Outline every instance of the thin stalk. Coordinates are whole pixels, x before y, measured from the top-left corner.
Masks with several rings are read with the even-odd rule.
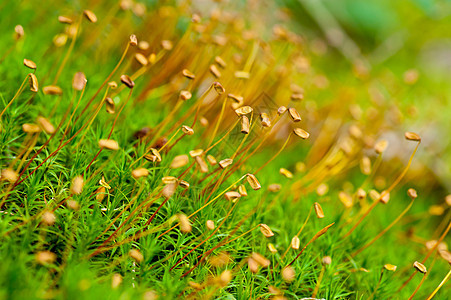
[[[245,135],[241,141],[239,145],[235,151],[231,158],[234,159],[238,155],[240,150],[244,144],[247,139],[249,135],[250,134],[245,134]],[[254,127],[255,124],[253,122],[253,114],[252,112],[250,119],[250,121],[251,127],[249,132],[251,132]]]
[[[372,300],[375,296],[382,280],[382,279],[384,272],[384,268],[382,268],[380,277],[376,286],[373,293],[371,295],[368,299],[368,300]]]
[[[425,257],[425,258],[420,262],[424,264],[430,256],[436,249],[438,246],[446,236],[451,229],[451,222],[449,222],[447,227],[443,233],[437,241],[435,245],[428,251]],[[411,275],[403,284],[398,290],[397,292],[400,292],[410,281],[415,275],[418,271],[416,269]]]
[[[353,257],[354,257],[369,247],[381,237],[397,223],[410,209],[412,207],[414,200],[413,198],[409,204],[399,216],[388,226],[383,230],[369,242],[362,247],[351,255]]]
[[[381,164],[382,160],[382,153],[384,152],[381,152],[377,157],[375,162],[372,168],[371,173],[367,176],[365,180],[360,187],[363,188],[370,182],[371,178],[373,178],[376,172]]]
[[[24,85],[28,78],[28,75],[27,75],[16,93],[10,101],[5,107],[0,114],[0,119],[9,107],[13,102],[14,100],[18,98],[23,91],[23,89]]]
[[[381,193],[380,198],[371,205],[368,209],[361,217],[357,222],[343,237],[344,238],[345,238],[352,234],[352,233],[359,225],[364,219],[374,208],[380,201],[383,197],[396,187],[396,185],[400,182],[407,172],[413,160],[413,158],[420,144],[420,142],[418,142],[412,154],[411,155],[407,165],[406,166],[403,171],[392,184],[388,189]]]
[[[9,168],[13,169],[17,161],[29,150],[29,146],[30,142],[34,137],[29,134],[27,134],[19,149],[22,148],[22,150],[9,165]],[[19,169],[21,168],[16,168]]]
[[[125,208],[121,210],[119,214],[114,218],[103,232],[98,236],[97,236],[91,244],[92,244],[97,240],[111,228],[120,216],[127,211],[131,206],[138,198],[136,195],[135,197],[133,197],[131,201],[127,204]],[[148,196],[135,210],[131,212],[129,216],[132,216],[135,212],[136,211],[147,203],[148,200],[153,198],[154,194],[149,194]],[[154,192],[156,190],[155,188]]]
[[[300,256],[307,247],[308,245],[312,243],[321,236],[327,232],[329,228],[335,224],[336,223],[331,223],[322,229],[317,233],[315,235],[303,248],[299,253],[287,266],[291,266]]]
[[[120,66],[129,50],[130,44],[131,43],[127,42],[127,45],[119,61],[115,67],[107,77],[105,80],[88,102],[85,106],[81,112],[77,117],[75,121],[75,122],[81,117],[103,88],[108,82]]]
[[[426,300],[428,300],[432,299],[439,290],[447,281],[450,278],[451,274],[451,270],[450,270],[434,291],[430,294]]]
[[[86,128],[86,132],[87,134],[83,135],[77,145],[76,148],[79,148],[84,138],[88,133],[89,130],[92,124],[100,111],[100,110],[102,107],[105,99],[108,94],[109,88],[108,86],[103,97],[96,110],[88,123],[88,125]]]
[[[66,136],[70,126],[73,118],[77,110],[83,96],[85,91],[86,86],[85,84],[81,92],[74,110],[70,116],[65,129],[62,137],[60,142],[60,146]],[[76,94],[74,92],[72,99],[68,108],[68,111],[72,106],[72,104]]]
[[[53,82],[52,81],[52,85],[55,85],[57,82],[67,62],[69,57],[73,50],[75,43],[79,30],[82,20],[83,14],[81,14],[78,20],[77,26],[75,32],[68,50],[58,70]]]
[[[223,246],[233,241],[234,241],[248,233],[260,227],[260,224],[256,225],[256,226],[237,237],[231,240],[224,243],[225,242],[221,242],[216,245],[216,246],[204,253],[203,253],[197,257],[197,263],[189,270],[182,275],[182,278],[186,276],[194,270],[203,260],[215,250],[222,246]],[[228,238],[235,232],[237,228],[236,228],[233,232],[229,234]],[[242,224],[239,224],[238,229],[240,226]]]
[[[113,132],[117,121],[119,116],[129,101],[131,97],[133,91],[133,87],[130,91],[126,101],[125,102],[117,114],[113,122],[110,132],[108,136],[108,138],[109,140]],[[87,171],[98,156],[102,152],[103,148],[101,148],[94,157],[88,165],[85,171],[85,172]]]
[[[425,273],[422,278],[420,282],[414,291],[408,299],[409,300],[413,299],[413,298],[420,288],[424,282],[427,276],[427,273]]]
[[[290,133],[285,142],[282,146],[277,153],[268,160],[267,159],[266,163],[261,166],[255,173],[255,175],[257,174],[266,166],[271,162],[284,150],[288,143],[292,135],[292,133]]]
[[[313,292],[311,297],[314,298],[315,298],[319,290],[320,285],[323,277],[324,275],[325,270],[325,266],[323,265],[319,276]]]
[[[299,236],[303,230],[307,223],[311,215],[312,210],[312,206],[310,209],[307,217],[300,229],[296,235],[296,236],[300,237]],[[282,261],[287,254],[288,252],[291,248],[291,243],[281,257],[280,261]]]
[[[225,139],[235,127],[238,124],[239,120],[237,120],[225,134],[217,141],[212,145],[211,145],[203,152],[206,153],[209,151]]]
[[[28,156],[31,152],[36,144],[37,140],[39,136],[39,134],[37,134],[33,135],[33,136],[29,146],[28,145],[28,149],[22,158],[17,168],[17,173],[21,169],[26,160]]]
[[[214,138],[215,138],[221,122],[222,118],[224,114],[225,108],[225,106],[227,102],[227,98],[225,97],[223,101],[223,102],[220,113],[213,132],[211,136],[211,138],[209,142],[207,147],[209,147],[213,142]]]
[[[153,143],[155,139],[159,137],[161,133],[165,128],[169,121],[170,122],[171,121],[174,115],[179,109],[185,100],[179,99],[174,108],[172,108],[170,112],[163,120],[158,126],[158,128],[154,135],[153,133],[153,139],[152,137],[151,143]]]

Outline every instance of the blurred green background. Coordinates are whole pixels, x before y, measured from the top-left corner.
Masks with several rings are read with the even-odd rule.
[[[441,199],[451,191],[451,146],[449,135],[451,124],[451,101],[450,97],[451,57],[451,1],[414,0],[410,1],[368,0],[278,0],[278,2],[293,19],[292,30],[319,42],[313,44],[314,52],[319,53],[321,58],[311,64],[320,67],[330,81],[331,86],[350,85],[364,86],[368,89],[360,94],[362,103],[370,102],[396,110],[399,118],[398,122],[390,122],[382,135],[390,141],[391,131],[413,130],[422,135],[423,143],[413,167],[412,177],[423,179],[425,187],[439,188],[438,192]],[[367,78],[349,78],[349,69],[357,66],[364,65],[368,74]],[[408,155],[394,145],[388,149],[388,158],[401,155],[401,159],[406,160]],[[330,97],[320,97],[314,100],[319,103],[333,101]],[[385,111],[387,120],[391,111]]]

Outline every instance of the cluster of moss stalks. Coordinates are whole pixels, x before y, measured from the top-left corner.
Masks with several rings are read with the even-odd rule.
[[[449,228],[451,197],[434,206],[420,202],[422,192],[402,185],[417,150],[422,148],[418,133],[398,131],[397,142],[410,158],[403,166],[390,167],[383,155],[390,144],[377,136],[384,123],[384,107],[367,106],[351,95],[358,84],[336,94],[335,83],[312,63],[327,44],[316,41],[312,47],[307,39],[289,30],[276,18],[266,21],[270,9],[243,15],[222,3],[212,4],[210,12],[201,14],[186,2],[179,6],[161,4],[149,6],[131,1],[94,1],[85,10],[66,6],[36,5],[33,1],[7,5],[18,14],[2,15],[1,58],[1,138],[0,249],[1,261],[0,297],[22,299],[42,298],[201,299],[394,299],[446,297],[450,257],[445,240]],[[352,77],[363,82],[370,77],[364,65],[356,64]],[[334,95],[334,102],[322,106],[320,98]]]

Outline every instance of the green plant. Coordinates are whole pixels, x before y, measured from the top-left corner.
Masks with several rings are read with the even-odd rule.
[[[322,64],[309,63],[310,52],[304,52],[305,41],[287,28],[274,24],[273,35],[260,38],[256,33],[261,17],[252,14],[247,25],[244,19],[227,14],[227,7],[217,6],[210,17],[195,15],[192,7],[123,1],[107,7],[104,1],[94,1],[87,10],[58,3],[58,7],[5,1],[0,24],[10,31],[0,37],[0,46],[11,45],[1,54],[1,172],[0,271],[0,296],[7,298],[163,298],[273,299],[314,297],[332,299],[405,299],[418,287],[417,294],[445,296],[447,287],[434,291],[445,275],[449,259],[444,241],[450,228],[449,202],[434,207],[447,215],[439,224],[428,212],[430,204],[417,200],[401,186],[422,139],[408,131],[405,138],[416,143],[406,167],[392,166],[382,159],[388,143],[377,142],[379,130],[387,126],[380,114],[387,108],[381,103],[379,111],[354,97],[370,74],[364,72],[346,77],[349,83],[337,92],[337,82],[324,76]],[[411,266],[417,259],[428,266],[420,286]],[[305,101],[330,95],[337,97],[333,103]],[[411,142],[403,140],[399,129],[397,143],[405,147]],[[418,236],[436,239],[429,243]],[[320,117],[327,120],[318,128]],[[399,247],[400,241],[413,246]],[[389,263],[400,267],[384,268]]]

